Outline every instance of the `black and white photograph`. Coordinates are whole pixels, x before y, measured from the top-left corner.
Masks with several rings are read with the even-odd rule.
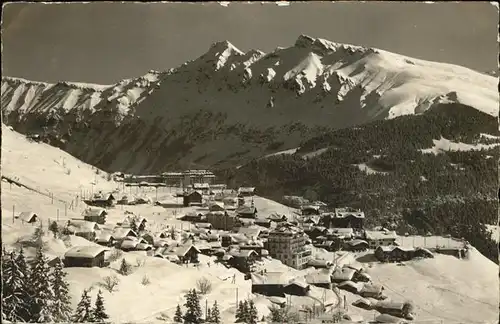
[[[292,323],[500,324],[499,217],[499,6],[497,2],[295,1],[255,2],[35,2],[4,2],[1,23],[1,233],[2,323],[12,323],[201,324],[238,323],[255,324]]]

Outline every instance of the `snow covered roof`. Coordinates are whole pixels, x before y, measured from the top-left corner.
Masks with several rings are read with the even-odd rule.
[[[337,268],[332,274],[332,278],[336,280],[343,280],[348,281],[352,279],[355,273],[355,270],[346,268],[342,268],[342,269]]]
[[[133,230],[129,228],[118,227],[113,230],[112,235],[114,238],[118,240],[123,239],[129,236],[133,236],[137,237],[137,235]]]
[[[365,236],[367,240],[382,240],[387,239],[394,240],[398,237],[395,231],[365,231]]]
[[[355,240],[348,241],[347,244],[351,246],[354,246],[362,244],[368,244],[365,240],[357,239],[353,239]]]
[[[331,278],[329,273],[327,272],[318,271],[316,272],[310,273],[305,276],[305,279],[307,283],[312,284],[318,284],[331,283]]]
[[[35,213],[30,211],[25,211],[27,212],[22,212],[16,217],[19,219],[25,222],[30,222],[37,218],[39,216]]]
[[[194,225],[198,228],[203,229],[208,229],[212,228],[212,227],[211,223],[197,223]]]
[[[90,207],[90,208],[85,209],[82,214],[84,216],[91,216],[95,217],[100,216],[104,214],[107,214],[106,210],[102,208],[94,208]]]
[[[98,235],[97,240],[97,242],[100,243],[106,243],[110,241],[113,237],[111,232],[107,231],[103,231]]]
[[[239,234],[242,234],[248,237],[248,238],[252,238],[256,237],[260,234],[261,230],[261,229],[257,227],[252,226],[250,227],[240,227],[238,231]]]
[[[192,188],[196,190],[199,189],[209,189],[210,187],[211,186],[207,183],[194,183],[192,187],[194,187]]]
[[[96,193],[92,196],[91,200],[96,201],[106,201],[112,199],[114,199],[114,195],[113,197],[112,193],[106,193],[98,192],[100,193]]]
[[[293,277],[292,275],[285,272],[267,272],[266,274],[262,275],[256,273],[252,273],[251,275],[252,285],[284,285],[282,286],[288,285]]]
[[[109,250],[101,246],[78,246],[72,248],[65,253],[65,257],[82,258],[94,258],[101,253],[102,253]]]
[[[254,214],[258,211],[257,210],[255,206],[242,206],[238,208],[237,208],[236,212],[239,214]]]
[[[230,255],[234,257],[248,258],[249,257],[252,255],[256,256],[258,254],[253,250],[242,250],[238,251],[232,250],[234,251],[230,251],[229,254]]]
[[[123,249],[135,249],[139,242],[134,240],[124,240],[121,245],[120,247]]]
[[[348,280],[347,280],[338,284],[338,287],[350,286],[351,287],[355,289],[356,289],[357,292],[360,292],[363,288],[364,284],[361,282],[356,283],[352,281]]]
[[[68,232],[73,233],[90,233],[100,229],[100,226],[95,222],[88,221],[82,220],[76,220],[72,219],[67,222],[67,226],[66,228]]]
[[[255,191],[255,187],[241,187],[238,189],[238,193],[253,193]]]

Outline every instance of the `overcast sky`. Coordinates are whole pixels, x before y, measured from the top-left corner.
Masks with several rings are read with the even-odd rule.
[[[9,4],[4,7],[2,21],[2,75],[21,77],[33,80],[53,82],[64,80],[107,84],[146,73],[149,69],[162,70],[176,67],[205,53],[213,41],[228,40],[244,52],[253,48],[268,52],[279,46],[290,47],[301,33],[334,41],[378,48],[419,58],[456,64],[482,71],[497,69],[498,53],[497,32],[498,10],[488,2],[476,3],[354,3],[308,2],[293,3],[287,7],[279,7],[273,3],[233,3],[226,7],[213,3],[164,3],[154,4],[136,3],[46,4]]]

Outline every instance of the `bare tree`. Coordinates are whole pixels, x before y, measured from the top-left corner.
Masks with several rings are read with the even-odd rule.
[[[112,276],[108,276],[104,277],[103,281],[101,284],[104,288],[110,292],[113,292],[115,288],[119,283],[120,282],[118,277],[114,275]]]
[[[144,285],[148,285],[150,284],[150,280],[147,275],[144,275],[141,281],[141,284]]]
[[[212,290],[212,285],[210,281],[207,278],[203,277],[197,281],[197,287],[199,292],[204,295],[208,293]]]

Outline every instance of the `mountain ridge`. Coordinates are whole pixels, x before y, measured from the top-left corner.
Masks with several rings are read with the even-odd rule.
[[[182,165],[212,166],[222,164],[238,164],[243,161],[270,153],[267,146],[283,149],[297,147],[307,136],[314,136],[325,130],[355,126],[375,120],[395,118],[402,115],[422,113],[444,102],[455,102],[464,104],[494,116],[498,116],[498,95],[496,78],[454,65],[419,60],[377,49],[333,42],[301,34],[291,47],[279,48],[267,54],[255,49],[244,52],[228,41],[214,42],[206,53],[175,68],[162,71],[151,70],[142,76],[122,80],[112,85],[98,85],[73,82],[60,82],[53,84],[6,77],[2,78],[2,114],[5,122],[23,133],[48,133],[55,144],[85,161],[110,171],[155,172]],[[170,150],[170,154],[158,154],[162,157],[152,157],[157,150]],[[93,148],[81,150],[89,141],[96,142]],[[126,162],[114,161],[112,156],[123,158]],[[143,161],[132,154],[144,157]],[[126,147],[134,153],[126,153]]]

